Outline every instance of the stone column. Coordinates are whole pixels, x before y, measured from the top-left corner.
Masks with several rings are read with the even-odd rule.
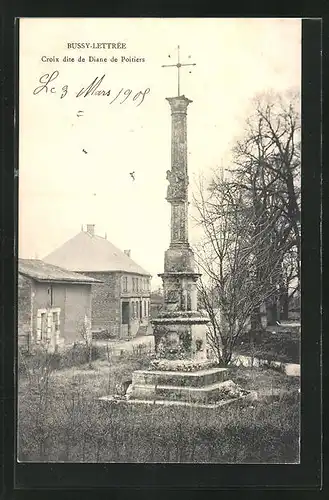
[[[159,316],[152,321],[154,331],[156,350],[163,358],[177,359],[198,357],[199,360],[203,355],[197,346],[200,338],[204,344],[205,334],[205,326],[208,322],[208,318],[204,318],[197,310],[197,296],[195,286],[199,274],[195,272],[194,255],[188,241],[188,182],[187,159],[187,107],[192,101],[183,96],[167,98],[170,105],[172,118],[171,169],[167,171],[167,179],[169,183],[166,200],[171,204],[171,239],[169,249],[165,252],[164,267],[164,273],[160,274],[163,280],[164,294],[164,306]]]
[[[188,219],[187,215],[188,207],[188,194],[187,190],[188,186],[187,161],[187,107],[192,101],[183,96],[167,98],[171,108],[172,123],[171,130],[172,134],[171,151],[171,170],[167,172],[167,177],[169,184],[167,195],[167,201],[172,204],[171,211],[171,244],[188,244]]]

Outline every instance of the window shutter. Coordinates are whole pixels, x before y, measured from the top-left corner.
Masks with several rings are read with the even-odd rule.
[[[36,336],[36,340],[39,341],[41,340],[41,313],[38,312],[37,317],[37,325]]]
[[[85,313],[84,322],[87,337],[87,341],[90,342],[91,342],[92,338],[91,325],[91,321]]]
[[[50,342],[52,330],[52,311],[50,310],[51,311],[47,311],[47,329],[46,340]]]

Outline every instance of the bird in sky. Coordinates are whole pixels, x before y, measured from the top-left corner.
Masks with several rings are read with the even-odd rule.
[[[87,151],[84,149],[81,150],[86,154],[87,154]]]
[[[131,172],[130,171],[130,175],[134,181],[135,179],[135,171]]]

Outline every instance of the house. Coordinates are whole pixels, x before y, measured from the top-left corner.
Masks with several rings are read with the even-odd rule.
[[[105,336],[120,338],[131,338],[137,335],[150,333],[150,283],[151,275],[131,259],[130,250],[122,251],[113,245],[106,237],[102,237],[95,234],[95,225],[88,224],[85,231],[82,227],[80,232],[44,258],[45,262],[65,268],[94,278],[103,282],[92,287],[92,315],[91,320],[93,333],[105,332]]]
[[[18,342],[20,346],[24,346],[28,349],[34,343],[47,342],[53,348],[79,340],[83,340],[81,333],[83,325],[90,323],[91,313],[91,286],[100,284],[96,279],[79,273],[73,273],[62,268],[45,263],[41,260],[31,259],[18,259]]]
[[[163,306],[164,299],[163,292],[161,288],[158,289],[158,290],[151,292],[150,301],[150,314],[152,318],[152,319],[157,317]]]

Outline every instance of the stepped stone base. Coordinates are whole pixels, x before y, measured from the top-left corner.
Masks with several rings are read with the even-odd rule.
[[[143,401],[158,402],[158,401],[194,403],[209,404],[217,402],[220,398],[220,391],[221,385],[227,378],[227,369],[223,368],[212,368],[193,372],[173,371],[138,370],[133,373],[131,390],[129,396],[129,401],[133,402]]]
[[[112,396],[104,396],[98,399],[101,401],[107,402],[111,402],[115,401],[116,404],[122,404],[127,405],[127,404],[152,406],[153,405],[162,406],[185,407],[192,407],[213,409],[217,408],[238,402],[242,399],[250,398],[250,394],[247,395],[225,400],[221,400],[217,402],[210,403],[190,402],[185,401],[165,400],[147,400],[137,399],[121,400],[117,400]]]

